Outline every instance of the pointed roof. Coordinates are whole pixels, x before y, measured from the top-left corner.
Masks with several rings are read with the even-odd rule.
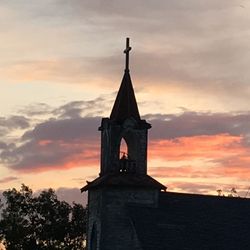
[[[128,118],[132,117],[137,121],[141,120],[134,92],[131,79],[129,72],[129,70],[125,70],[125,72],[122,80],[121,85],[116,98],[110,117],[111,120],[122,121],[123,121]]]
[[[124,51],[125,55],[126,55],[125,60],[125,70],[121,85],[116,98],[110,117],[110,119],[115,121],[122,122],[128,118],[134,117],[133,118],[137,121],[141,121],[138,108],[134,92],[130,75],[129,70],[129,54],[132,48],[130,46],[129,42],[129,38],[127,38],[126,41],[126,47]]]

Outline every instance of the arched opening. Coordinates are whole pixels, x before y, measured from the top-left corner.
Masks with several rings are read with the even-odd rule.
[[[126,158],[128,158],[128,147],[126,141],[125,142],[124,138],[122,138],[120,144],[120,154],[119,159]]]
[[[137,134],[132,131],[128,130],[128,132],[127,130],[125,135],[124,133],[124,138],[127,144],[128,150],[128,154],[130,158],[130,159],[135,160],[137,159],[138,153],[138,139],[139,139],[137,135]]]
[[[131,150],[129,150],[129,147],[132,148],[130,147],[132,146],[128,146],[127,141],[123,138],[122,137],[120,144],[120,148],[119,165],[120,165],[119,172],[124,173],[135,173],[136,171],[136,161],[131,158],[130,155]]]
[[[90,250],[96,250],[97,248],[97,234],[96,225],[94,224],[92,228],[91,236],[90,245]]]

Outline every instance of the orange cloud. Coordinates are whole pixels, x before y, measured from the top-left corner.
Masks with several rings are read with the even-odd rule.
[[[52,143],[52,141],[50,140],[40,140],[38,143],[39,146],[46,146]]]
[[[188,137],[181,137],[177,139],[151,140],[149,147],[149,174],[156,178],[161,182],[166,184],[171,191],[216,194],[216,190],[223,188],[228,189],[234,186],[244,189],[250,182],[250,150],[243,142],[243,137],[226,134],[220,134],[218,135],[207,135]],[[42,172],[52,170],[56,170],[78,168],[89,168],[90,172],[94,174],[98,173],[100,164],[100,144],[96,137],[91,140],[77,139],[67,141],[58,139],[54,140],[41,139],[33,142],[29,145],[28,150],[24,150],[26,157],[14,169],[24,172]]]
[[[210,136],[205,135],[201,136],[185,137],[181,137],[177,139],[165,140],[157,140],[150,143],[149,155],[149,159],[159,158],[163,160],[172,161],[181,161],[189,159],[201,158],[212,159],[219,158],[227,156],[235,156],[243,153],[246,149],[241,145],[242,137],[240,136],[234,136],[227,134],[222,134],[218,135],[214,135]]]
[[[216,194],[216,190],[224,187],[228,189],[235,186],[245,190],[247,189],[250,182],[250,150],[243,142],[243,138],[240,136],[232,136],[228,134],[219,134],[221,135],[183,137],[172,140],[164,140],[152,141],[150,145],[149,156],[149,161],[153,166],[149,167],[149,173],[164,183],[173,191],[184,192],[182,191],[200,193],[211,193],[212,189]]]
[[[47,171],[58,169],[68,169],[80,167],[91,167],[99,165],[99,145],[94,142],[90,143],[82,140],[76,140],[69,142],[64,141],[60,140],[39,140],[28,147],[29,151],[28,154],[25,150],[25,157],[19,162],[17,162],[17,165],[13,165],[12,168],[18,171],[26,173],[42,172]]]

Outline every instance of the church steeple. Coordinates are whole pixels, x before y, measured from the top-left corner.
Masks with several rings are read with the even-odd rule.
[[[124,51],[125,55],[126,53],[125,68],[124,75],[114,104],[110,117],[111,120],[114,120],[120,122],[124,121],[125,119],[133,117],[134,119],[138,121],[140,120],[140,116],[135,96],[131,79],[129,71],[129,53],[131,49],[129,45],[129,38],[127,38],[126,44],[126,48]]]
[[[99,177],[92,181],[82,188],[81,191],[88,191],[88,219],[87,250],[101,250],[112,249],[129,250],[142,249],[135,233],[134,226],[129,217],[128,207],[132,204],[136,204],[146,206],[152,208],[156,207],[160,190],[166,190],[166,187],[148,175],[147,174],[147,150],[148,130],[152,126],[140,117],[129,71],[129,53],[131,49],[130,45],[128,37],[125,52],[126,56],[125,71],[111,114],[109,118],[103,118],[99,130],[101,133],[101,163]]]
[[[101,132],[101,161],[100,178],[97,178],[93,183],[86,186],[83,190],[87,189],[94,185],[100,185],[104,183],[109,185],[114,182],[120,185],[131,185],[152,186],[162,188],[161,184],[158,183],[147,175],[147,151],[148,131],[151,127],[151,125],[141,118],[139,112],[131,79],[129,71],[129,53],[131,50],[129,43],[129,37],[126,41],[125,58],[125,68],[123,78],[109,118],[103,118],[99,129]],[[140,179],[139,183],[136,182]]]
[[[141,120],[135,96],[129,71],[129,53],[132,49],[129,45],[129,38],[127,38],[126,45],[124,52],[126,55],[124,75],[111,113],[110,118],[103,118],[101,127],[99,128],[102,132],[101,172],[100,175],[105,175],[109,173],[119,173],[124,172],[136,175],[143,175],[147,174],[147,130],[152,127],[145,120]],[[127,147],[127,152],[121,152],[121,142],[124,141]]]

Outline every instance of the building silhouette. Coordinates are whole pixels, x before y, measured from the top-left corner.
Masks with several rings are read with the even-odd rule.
[[[109,118],[103,118],[99,129],[101,133],[101,167],[99,177],[85,185],[80,191],[88,191],[88,207],[89,211],[88,218],[87,250],[225,250],[250,250],[250,199],[188,194],[167,192],[166,187],[147,174],[147,148],[148,130],[152,126],[141,118],[139,112],[129,71],[129,41],[127,37],[127,45],[125,50],[126,60],[124,75],[111,114]],[[122,139],[126,142],[127,152],[120,152]]]

